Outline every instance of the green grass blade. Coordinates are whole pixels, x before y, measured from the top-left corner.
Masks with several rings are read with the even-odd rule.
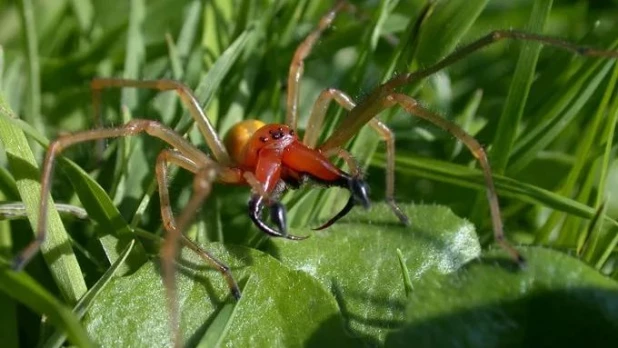
[[[477,114],[479,106],[482,100],[483,94],[482,90],[477,90],[470,99],[465,106],[461,114],[456,118],[456,122],[469,134],[473,136],[478,132],[477,126],[475,118]],[[451,153],[450,158],[453,159],[462,152],[464,146],[460,141],[456,141],[454,145]]]
[[[94,16],[94,8],[92,0],[71,0],[71,5],[76,18],[80,28],[81,32],[85,34],[90,30],[93,22]]]
[[[106,233],[100,239],[105,252],[106,256],[110,263],[115,263],[120,256],[120,251],[125,249],[132,241],[134,237],[132,230],[126,220],[123,218],[118,209],[105,190],[80,167],[73,162],[62,160],[62,168],[69,179],[88,214],[91,219],[101,225]],[[146,261],[146,255],[140,244],[134,248],[134,250],[128,262],[122,264],[120,274],[124,274],[135,270]]]
[[[0,203],[0,220],[11,219],[23,218],[27,218],[27,213],[25,205],[21,202],[16,202],[14,203]],[[60,214],[73,216],[80,219],[86,219],[88,216],[85,210],[79,207],[68,204],[56,203],[55,206],[56,209]]]
[[[26,37],[28,70],[28,103],[24,115],[24,119],[29,123],[36,126],[40,126],[42,122],[41,117],[41,93],[40,72],[38,46],[37,33],[35,25],[34,12],[33,5],[31,0],[21,0],[20,14],[22,18],[23,29]]]
[[[485,190],[485,186],[482,171],[447,162],[420,157],[406,153],[396,159],[396,172],[405,174],[470,188],[481,190]],[[559,195],[548,190],[499,175],[494,175],[494,180],[499,196],[511,197],[528,203],[537,204],[589,219],[593,218],[595,214],[595,209],[574,200]],[[373,163],[379,166],[384,166],[385,156],[377,153]],[[618,227],[618,221],[605,216],[605,221],[609,222],[614,226]]]
[[[533,80],[536,65],[541,49],[541,44],[537,43],[527,42],[522,45],[521,52],[510,86],[505,105],[499,119],[497,130],[493,139],[490,157],[492,168],[495,174],[503,174],[506,168],[519,127],[526,102]],[[553,0],[544,0],[534,2],[530,20],[525,30],[534,33],[542,33],[549,15],[552,6]]]
[[[431,11],[428,19],[422,24],[416,58],[419,67],[425,67],[436,62],[447,54],[453,51],[478,17],[487,4],[488,0],[476,0],[472,1],[460,0],[455,0],[451,1],[439,1]]]
[[[126,260],[135,245],[135,241],[132,241],[122,253],[116,261],[99,279],[80,300],[74,307],[73,312],[77,318],[81,320],[93,302],[101,292],[109,283],[114,276],[118,273],[122,265]],[[64,332],[57,330],[43,345],[44,348],[61,347],[66,339],[66,335]]]
[[[15,348],[19,347],[18,328],[17,306],[16,302],[5,293],[0,293],[0,308],[4,309],[0,313],[0,337],[2,337],[4,347],[11,348]],[[0,243],[0,247],[2,247],[1,242]]]
[[[122,216],[105,190],[87,173],[76,164],[68,159],[61,157],[58,160],[65,174],[71,178],[71,182],[88,214],[93,220],[103,226],[108,233],[101,237],[101,243],[111,264],[119,257],[119,251],[126,247],[133,237],[132,230]],[[12,118],[10,113],[3,113],[0,117],[3,121],[26,134],[44,147],[49,146],[49,140],[28,124],[21,120]],[[145,260],[145,254],[143,248],[138,244],[131,256],[130,261],[126,264],[136,267],[142,264]],[[131,270],[128,267],[121,272],[125,273]]]
[[[607,202],[603,202],[597,209],[595,215],[591,220],[588,228],[585,234],[582,233],[583,236],[587,236],[587,239],[582,240],[581,247],[581,254],[584,261],[592,264],[594,261],[595,252],[599,247],[598,245],[600,237],[602,234],[603,220],[601,217],[605,215],[607,210]],[[596,264],[597,268],[603,265]]]
[[[406,297],[410,297],[414,289],[413,288],[412,282],[410,276],[410,272],[405,262],[405,259],[403,253],[398,247],[397,252],[397,256],[401,270],[402,274],[404,289],[405,289]]]
[[[230,304],[228,303],[223,306],[200,341],[197,347],[201,348],[220,347],[229,329],[230,324],[233,323],[235,304]],[[250,277],[247,284],[251,281]]]
[[[127,38],[125,60],[123,74],[123,78],[132,79],[140,78],[140,68],[143,62],[145,55],[145,49],[142,28],[145,19],[146,5],[144,0],[130,0],[129,24]],[[130,109],[134,109],[138,104],[137,90],[134,88],[124,88],[122,92],[122,106],[126,106]]]
[[[537,157],[537,153],[558,137],[565,127],[575,118],[606,76],[612,66],[613,62],[598,60],[593,63],[584,66],[584,71],[578,77],[569,87],[567,92],[559,96],[561,100],[550,113],[553,117],[547,119],[537,126],[518,141],[513,149],[512,160],[509,166],[509,172],[516,173],[522,170],[533,160]]]
[[[250,41],[254,39],[255,28],[250,27],[239,36],[220,56],[200,82],[194,92],[197,98],[201,103],[202,107],[208,106],[214,97],[216,92],[220,87],[225,77]],[[216,125],[216,115],[210,113],[209,117],[212,123]],[[184,110],[183,120],[190,120],[188,110]],[[186,125],[180,125],[178,129],[186,129]]]
[[[575,161],[564,183],[557,193],[568,197],[579,191],[575,199],[580,202],[586,203],[593,199],[592,192],[597,184],[598,176],[589,174],[600,170],[605,174],[608,169],[608,163],[596,161],[590,154],[598,152],[600,146],[596,145],[597,139],[602,138],[606,130],[599,130],[608,113],[609,104],[615,92],[616,83],[618,79],[618,67],[615,66],[613,74],[606,88],[602,99],[593,117],[588,123],[576,149]],[[577,242],[588,235],[582,231],[589,231],[589,228],[582,228],[580,219],[567,217],[563,225],[563,230],[556,242],[558,246],[578,245],[578,251],[580,244]],[[545,234],[545,241],[549,239],[547,231],[554,230],[563,216],[554,211],[550,216],[540,232]],[[601,201],[596,206],[606,205]]]
[[[2,45],[0,45],[0,88],[1,90],[4,84],[4,69],[5,71],[4,62],[4,50]]]
[[[496,174],[504,174],[508,162],[511,156],[516,137],[518,133],[523,112],[532,83],[538,58],[542,47],[540,43],[526,42],[521,45],[521,50],[502,112],[498,120],[498,125],[493,140],[489,157],[492,171]],[[554,0],[535,1],[526,30],[533,33],[542,33],[549,15]],[[485,193],[478,193],[471,215],[476,218],[488,209]]]
[[[30,149],[25,136],[22,131],[6,119],[14,117],[4,100],[0,95],[0,139],[4,146],[12,172],[22,199],[26,206],[30,223],[34,231],[38,217],[38,209],[41,189],[39,181],[40,177],[38,166]],[[46,242],[41,246],[41,251],[48,265],[62,296],[70,303],[75,303],[86,291],[86,285],[79,265],[72,250],[70,241],[58,213],[50,199],[48,227]]]
[[[177,50],[179,57],[186,58],[189,54],[198,34],[201,12],[202,2],[199,0],[194,0],[187,8],[186,15],[183,19],[183,24],[179,35],[177,39]]]
[[[46,316],[48,321],[66,333],[72,343],[79,347],[93,347],[84,329],[75,315],[48,292],[40,286],[37,282],[24,272],[15,272],[10,270],[7,263],[3,262],[0,265],[0,290],[27,306],[34,311],[42,315]]]

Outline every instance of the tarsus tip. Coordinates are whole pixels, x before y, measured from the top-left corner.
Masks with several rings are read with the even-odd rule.
[[[11,264],[11,269],[14,271],[20,271],[24,268],[25,264],[24,259],[22,256],[16,256],[13,260]]]

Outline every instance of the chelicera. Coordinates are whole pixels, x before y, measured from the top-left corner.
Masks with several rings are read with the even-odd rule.
[[[101,78],[91,81],[95,111],[100,107],[100,92],[107,88],[130,87],[163,91],[175,91],[189,111],[210,149],[210,155],[203,152],[167,126],[157,121],[135,119],[118,128],[96,129],[63,136],[50,143],[44,162],[41,181],[42,186],[36,239],[13,260],[14,269],[22,269],[31,259],[45,239],[47,224],[48,197],[56,158],[65,149],[77,143],[112,138],[132,136],[144,133],[162,140],[170,146],[158,155],[155,166],[159,192],[162,219],[167,235],[161,248],[162,272],[167,294],[171,325],[175,333],[175,342],[179,342],[174,260],[178,252],[179,241],[193,250],[223,274],[234,297],[240,298],[240,290],[228,267],[182,234],[209,194],[214,182],[247,185],[253,190],[248,205],[248,213],[257,228],[271,236],[299,240],[305,238],[291,235],[287,231],[285,207],[279,201],[280,194],[289,188],[297,188],[307,181],[345,188],[350,192],[350,197],[343,209],[319,228],[326,228],[348,213],[356,204],[368,208],[370,203],[368,186],[350,154],[342,148],[367,123],[387,143],[386,201],[403,224],[411,223],[394,201],[394,169],[395,149],[394,136],[387,126],[376,118],[381,111],[396,106],[445,130],[462,142],[478,161],[484,174],[495,239],[518,264],[522,265],[525,258],[505,239],[499,205],[487,156],[479,142],[458,126],[424,107],[412,97],[397,92],[398,88],[431,75],[475,51],[504,39],[531,41],[553,46],[586,56],[618,57],[618,52],[599,50],[582,47],[550,37],[513,30],[495,31],[460,49],[427,68],[396,76],[374,89],[362,102],[358,103],[342,91],[332,88],[323,91],[315,103],[302,140],[296,133],[300,82],[303,73],[304,62],[321,35],[330,25],[338,12],[352,8],[346,1],[339,1],[321,19],[316,29],[309,34],[296,50],[290,66],[287,87],[287,110],[285,124],[268,124],[255,120],[246,120],[233,127],[224,140],[220,138],[191,90],[180,82],[169,80],[134,80],[115,78]],[[180,167],[194,174],[192,197],[177,217],[173,215],[169,197],[167,171],[170,164]],[[322,144],[317,144],[327,108],[333,101],[348,111],[347,115]],[[330,161],[333,156],[342,157],[351,171],[345,172]],[[265,208],[269,210],[269,223],[262,214]]]

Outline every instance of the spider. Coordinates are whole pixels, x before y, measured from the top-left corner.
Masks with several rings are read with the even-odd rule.
[[[257,120],[246,120],[234,126],[223,140],[219,137],[192,91],[180,82],[169,80],[135,80],[115,78],[98,78],[91,81],[95,111],[100,104],[100,92],[107,88],[131,87],[161,91],[175,91],[189,111],[211,151],[211,155],[204,153],[166,125],[153,120],[133,119],[121,127],[97,129],[61,136],[50,144],[43,163],[41,196],[35,240],[14,259],[13,268],[20,270],[29,262],[46,238],[48,198],[56,158],[65,149],[78,143],[112,138],[132,136],[144,133],[162,140],[170,146],[159,153],[155,165],[163,224],[167,234],[161,249],[162,273],[167,295],[171,326],[175,333],[175,341],[179,343],[174,261],[177,255],[179,242],[195,251],[222,274],[235,298],[242,296],[240,290],[229,268],[206,250],[202,249],[182,234],[209,194],[214,182],[247,185],[253,190],[248,203],[248,215],[259,230],[271,236],[295,240],[307,238],[289,234],[287,230],[286,211],[278,198],[289,188],[297,188],[308,182],[347,189],[351,194],[343,209],[317,229],[327,228],[358,205],[370,208],[369,189],[351,154],[342,148],[366,123],[387,143],[386,188],[386,201],[403,225],[411,223],[394,200],[394,171],[395,149],[394,136],[387,126],[376,118],[381,111],[396,106],[445,130],[462,142],[479,162],[484,175],[494,235],[497,242],[519,266],[525,264],[524,258],[505,238],[498,200],[487,155],[479,142],[460,127],[424,107],[412,97],[397,92],[398,88],[429,76],[482,48],[505,39],[537,42],[567,50],[580,55],[618,58],[618,52],[592,49],[550,37],[514,30],[501,30],[495,31],[459,49],[429,67],[394,77],[377,87],[361,102],[357,103],[344,92],[334,88],[325,89],[319,96],[313,107],[304,136],[301,140],[296,133],[298,114],[299,91],[305,60],[322,34],[331,24],[339,12],[354,9],[346,1],[339,1],[322,17],[317,26],[296,49],[289,69],[287,95],[286,120],[284,124],[266,124]],[[192,196],[177,218],[173,215],[168,190],[168,167],[171,163],[194,174]],[[322,144],[317,144],[320,130],[328,107],[334,101],[349,112],[338,127]],[[348,165],[350,172],[343,171],[329,160],[334,156],[341,157]],[[264,208],[269,210],[270,225],[264,218]]]

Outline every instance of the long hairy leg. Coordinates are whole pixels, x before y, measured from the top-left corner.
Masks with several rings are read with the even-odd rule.
[[[169,323],[175,346],[180,346],[182,341],[179,324],[179,313],[175,275],[176,273],[175,262],[178,252],[178,240],[188,246],[209,263],[218,269],[223,275],[227,282],[231,292],[236,298],[240,298],[240,291],[227,266],[184,236],[183,232],[210,192],[212,184],[217,176],[218,169],[216,164],[212,161],[200,163],[196,163],[191,159],[176,151],[166,149],[161,152],[157,158],[156,167],[156,175],[159,188],[160,203],[162,220],[167,234],[160,251],[162,263],[162,272],[167,298],[168,311],[170,315]],[[174,218],[170,202],[168,187],[168,177],[167,168],[168,164],[173,164],[183,168],[195,174],[193,185],[193,194],[177,219]]]
[[[521,265],[525,265],[525,260],[517,250],[506,240],[503,229],[503,225],[498,198],[492,176],[491,168],[485,151],[478,141],[453,122],[449,121],[437,114],[428,110],[422,106],[414,99],[406,95],[396,93],[392,93],[384,98],[381,103],[384,108],[391,107],[398,104],[411,115],[424,119],[450,133],[465,145],[479,162],[483,173],[487,190],[487,194],[495,239],[499,245],[509,253],[513,259]]]
[[[457,50],[429,67],[395,77],[383,84],[383,88],[387,90],[391,90],[402,86],[431,75],[444,68],[464,58],[470,54],[485,47],[503,40],[515,40],[532,42],[536,42],[547,46],[559,48],[582,56],[595,57],[618,58],[618,51],[598,49],[586,46],[579,45],[550,36],[542,35],[516,30],[496,30]]]
[[[45,157],[41,177],[41,195],[35,239],[13,259],[13,268],[20,271],[32,258],[38,251],[46,237],[48,216],[47,215],[49,201],[48,200],[56,158],[63,150],[75,144],[95,140],[128,136],[133,136],[142,133],[147,133],[164,141],[197,163],[206,163],[211,161],[207,156],[171,129],[155,121],[135,119],[120,127],[116,128],[91,130],[63,136],[57,139],[50,144]]]
[[[164,79],[158,80],[138,80],[115,78],[94,78],[91,83],[93,105],[95,116],[95,122],[100,123],[101,90],[107,88],[112,88],[131,87],[145,89],[151,89],[161,91],[175,91],[181,99],[182,103],[186,106],[204,138],[214,157],[220,165],[229,165],[231,161],[226,149],[223,143],[212,124],[203,110],[192,90],[185,85],[177,81]]]
[[[287,103],[286,124],[295,130],[297,125],[297,119],[299,98],[300,82],[303,74],[304,66],[304,60],[311,52],[315,44],[319,39],[322,34],[331,24],[336,17],[337,13],[345,9],[353,9],[352,5],[345,1],[340,0],[321,18],[317,26],[303,41],[296,50],[290,65],[287,84]]]

